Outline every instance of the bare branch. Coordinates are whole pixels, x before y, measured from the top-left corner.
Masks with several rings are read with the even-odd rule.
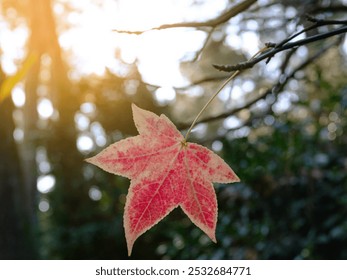
[[[258,0],[246,0],[232,7],[227,11],[216,18],[212,19],[202,22],[195,22],[197,21],[189,22],[185,22],[170,24],[166,24],[146,30],[142,31],[138,31],[116,30],[112,30],[119,33],[121,33],[134,34],[139,35],[148,31],[153,30],[160,30],[172,28],[179,28],[183,27],[192,28],[211,27],[213,28],[228,21],[229,20],[233,17],[244,11],[254,4]]]
[[[191,61],[191,62],[195,62],[199,60],[202,54],[202,53],[206,47],[211,38],[213,33],[215,29],[215,27],[212,27],[210,31],[208,31],[208,33],[204,41],[202,46],[196,53],[194,57]]]
[[[332,13],[330,12],[338,13],[342,13],[347,12],[347,6],[345,5],[340,5],[322,6],[317,7],[314,5],[313,4],[314,8],[309,11],[309,12],[313,14],[314,13]]]
[[[174,87],[175,90],[185,90],[190,88],[196,86],[206,83],[217,82],[219,82],[228,78],[231,75],[226,75],[224,76],[213,76],[205,77],[201,79],[194,81],[187,85],[182,87]]]
[[[285,43],[273,44],[273,49],[272,49],[253,59],[249,61],[241,63],[234,65],[212,65],[217,69],[221,71],[229,72],[248,69],[253,67],[256,64],[265,59],[268,59],[267,62],[276,54],[285,50],[294,48],[324,39],[341,34],[346,33],[347,31],[347,25],[333,30],[316,35],[315,35],[290,43]],[[293,35],[291,38],[297,37]],[[298,32],[302,34],[302,31]]]
[[[275,85],[270,88],[266,90],[258,96],[244,105],[240,107],[233,109],[218,115],[217,116],[207,117],[197,122],[197,123],[204,123],[224,119],[228,117],[236,114],[244,109],[249,108],[260,100],[264,99],[267,95],[272,94],[277,94],[281,92],[285,87],[290,80],[295,76],[297,72],[305,68],[324,54],[328,50],[332,47],[341,43],[341,37],[339,39],[321,49],[316,53],[308,58],[294,69],[287,75],[283,74],[285,78],[278,81]],[[178,124],[177,127],[181,130],[187,129],[191,124]],[[242,124],[241,126],[232,130],[238,129],[246,124]],[[287,65],[288,61],[285,61],[283,63]],[[284,67],[281,67],[283,70],[284,72]]]

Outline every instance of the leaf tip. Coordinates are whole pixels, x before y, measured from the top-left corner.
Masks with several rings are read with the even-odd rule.
[[[213,231],[212,235],[209,235],[210,239],[215,243],[217,243],[217,240],[214,232]]]
[[[95,164],[95,160],[94,157],[92,157],[84,159],[84,161],[91,164]]]
[[[132,252],[133,246],[136,239],[137,238],[132,235],[132,234],[128,232],[127,226],[123,226],[125,227],[125,236],[127,245],[128,257],[130,257]]]
[[[236,183],[241,181],[239,177],[234,173],[234,175],[232,183]]]
[[[154,114],[151,112],[141,108],[135,104],[133,102],[131,105],[132,109],[133,117],[134,115],[134,120],[135,120],[137,116],[141,116],[142,115],[146,116],[146,114]]]
[[[132,252],[133,244],[133,242],[129,243],[127,242],[128,257],[130,257]]]
[[[237,183],[241,181],[237,174],[234,172],[232,168],[228,167],[229,171],[228,173],[229,173],[227,177],[228,177],[228,182],[225,183]]]
[[[136,104],[132,103],[131,105],[133,113],[135,112],[133,111],[135,111],[139,109],[140,109]]]

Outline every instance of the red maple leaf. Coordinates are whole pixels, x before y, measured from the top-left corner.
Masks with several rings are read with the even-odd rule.
[[[124,176],[132,180],[130,185],[126,200],[124,218],[124,225],[128,251],[129,256],[135,241],[140,235],[149,229],[171,212],[175,208],[180,206],[193,223],[203,231],[216,243],[215,232],[217,217],[217,201],[212,182],[225,183],[236,182],[240,180],[230,167],[217,155],[203,146],[193,143],[186,142],[181,134],[170,120],[164,115],[158,116],[151,112],[144,110],[132,105],[134,121],[139,132],[138,136],[128,138],[112,144],[94,157],[87,159],[87,161],[111,173]]]

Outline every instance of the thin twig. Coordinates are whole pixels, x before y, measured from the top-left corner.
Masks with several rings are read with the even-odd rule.
[[[220,120],[235,114],[245,109],[250,107],[256,103],[260,100],[264,99],[268,94],[277,94],[281,92],[285,87],[290,80],[294,77],[297,72],[305,68],[314,61],[320,57],[328,50],[332,47],[341,43],[341,38],[323,48],[318,51],[318,52],[311,56],[302,63],[292,70],[289,74],[285,75],[285,79],[277,82],[274,86],[266,90],[257,97],[250,101],[244,105],[218,115],[205,118],[196,123],[205,123]],[[180,130],[187,129],[189,126],[188,122],[187,124],[178,124],[177,126]],[[235,130],[241,128],[244,124],[240,127],[231,130]]]
[[[328,32],[326,32],[316,35],[311,36],[307,38],[296,41],[291,43],[287,43],[279,47],[276,45],[270,50],[249,61],[248,61],[234,65],[212,65],[217,69],[221,71],[230,72],[247,69],[252,68],[256,64],[265,59],[270,59],[276,54],[285,50],[294,48],[324,39],[341,34],[346,33],[347,31],[347,25],[342,27],[338,28]]]
[[[233,17],[244,11],[254,4],[258,0],[246,0],[230,8],[229,10],[217,17],[203,22],[198,22],[194,21],[190,22],[183,22],[171,24],[164,24],[160,26],[149,29],[149,30],[138,31],[116,30],[118,29],[112,30],[119,33],[123,33],[139,35],[152,30],[160,30],[172,28],[180,28],[184,27],[189,28],[214,27],[215,27],[228,21]]]
[[[230,76],[212,96],[200,111],[192,123],[186,134],[185,139],[186,142],[187,140],[187,139],[191,131],[197,122],[201,115],[205,110],[207,107],[221,91],[232,79],[238,75],[240,71],[235,71],[233,75]]]
[[[210,31],[208,31],[208,33],[204,41],[202,46],[196,53],[194,57],[190,62],[195,62],[200,59],[200,58],[202,54],[202,53],[206,47],[210,40],[215,29],[215,27],[212,27]]]
[[[288,38],[277,44],[276,43],[276,48],[278,48],[284,45],[295,38],[302,34],[307,32],[313,29],[315,29],[322,26],[331,25],[343,25],[347,24],[347,21],[331,20],[326,20],[318,19],[309,15],[306,15],[306,19],[314,24],[311,25],[305,28],[293,35]]]
[[[179,87],[174,87],[175,90],[185,90],[190,88],[196,86],[206,83],[215,82],[219,82],[228,78],[229,76],[230,75],[226,75],[224,76],[215,76],[205,77],[201,79],[194,81],[189,84],[185,86]]]
[[[185,141],[186,142],[191,131],[195,125],[202,114],[208,106],[215,98],[227,84],[241,72],[241,70],[237,70],[222,84],[218,90],[214,93],[201,110],[195,118],[188,130],[185,136],[184,142]],[[251,60],[264,52],[270,47],[266,46],[260,50],[254,55],[252,56]]]

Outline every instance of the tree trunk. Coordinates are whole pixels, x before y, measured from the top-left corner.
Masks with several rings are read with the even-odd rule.
[[[33,240],[35,229],[32,224],[32,216],[30,211],[31,199],[27,194],[24,183],[20,160],[18,153],[16,144],[13,137],[15,126],[13,118],[13,113],[14,107],[11,98],[6,98],[0,105],[0,183],[0,259],[33,259],[37,258],[37,252]]]
[[[50,74],[51,78],[47,84],[49,88],[49,97],[58,115],[57,119],[49,123],[49,132],[44,140],[44,145],[47,150],[48,157],[52,166],[52,173],[55,177],[56,181],[56,187],[54,192],[50,197],[50,203],[52,210],[49,223],[54,232],[45,233],[55,235],[54,243],[50,244],[48,250],[51,257],[60,258],[64,258],[64,246],[68,246],[69,240],[65,233],[72,227],[80,223],[79,216],[75,214],[80,212],[80,210],[83,193],[80,188],[83,188],[82,172],[83,160],[76,146],[76,141],[77,135],[74,118],[75,113],[78,109],[79,101],[73,93],[72,86],[68,78],[66,66],[62,58],[61,49],[58,40],[55,21],[50,0],[30,0],[30,12],[32,35],[30,49],[35,52],[40,54],[40,56],[44,54],[50,57]],[[31,91],[36,97],[35,87],[32,86]]]

